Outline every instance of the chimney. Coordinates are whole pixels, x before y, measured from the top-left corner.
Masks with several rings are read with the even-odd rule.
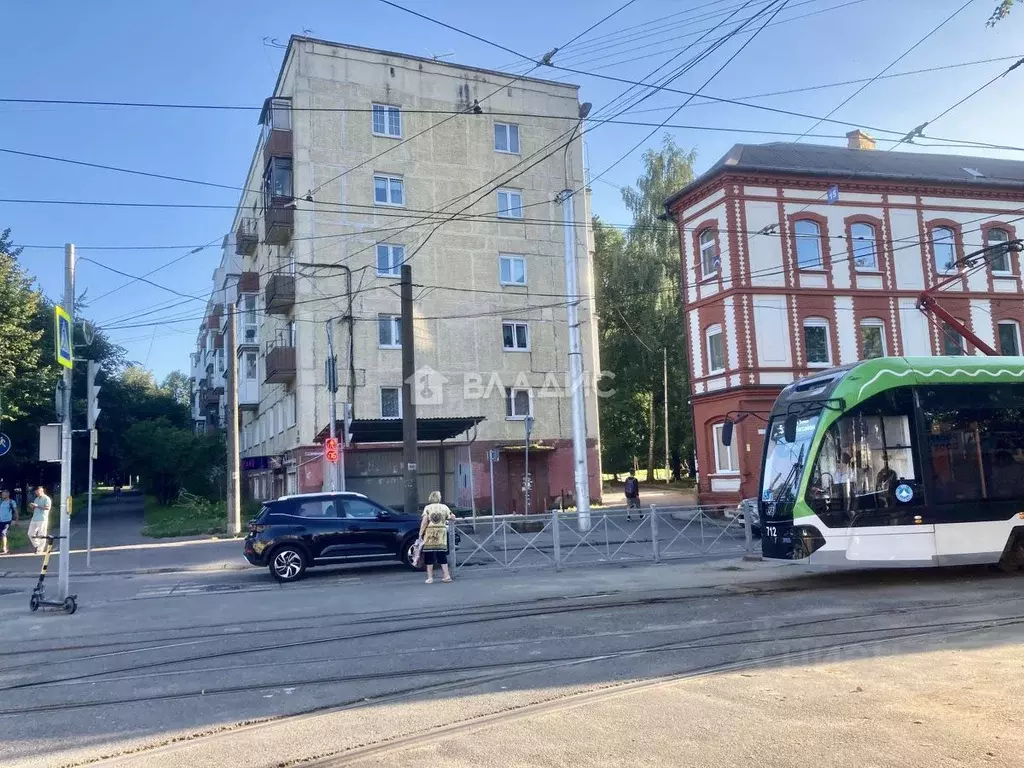
[[[874,138],[859,129],[846,133],[848,141],[848,148],[856,150],[874,150],[876,147],[876,142]]]

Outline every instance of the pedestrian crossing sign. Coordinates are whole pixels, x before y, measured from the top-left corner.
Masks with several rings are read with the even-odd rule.
[[[55,308],[55,337],[56,359],[59,364],[67,368],[72,368],[72,326],[70,314],[57,304]]]

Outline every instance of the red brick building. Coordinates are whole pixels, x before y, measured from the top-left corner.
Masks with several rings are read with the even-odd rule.
[[[919,292],[954,273],[953,260],[986,245],[1016,238],[1024,216],[1024,162],[975,157],[874,150],[874,140],[854,130],[846,148],[792,143],[735,146],[703,175],[668,199],[665,209],[680,230],[684,313],[687,329],[700,496],[705,502],[728,503],[756,495],[765,423],[751,416],[738,424],[731,447],[721,444],[721,427],[730,411],[768,411],[783,386],[818,369],[878,356],[972,354],[976,351],[916,308]],[[941,304],[983,340],[1004,354],[1021,354],[1022,292],[1020,255],[1010,252],[942,291]]]

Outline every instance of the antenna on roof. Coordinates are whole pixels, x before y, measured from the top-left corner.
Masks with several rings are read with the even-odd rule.
[[[427,52],[430,57],[436,61],[442,60],[446,58],[453,57],[456,55],[455,51],[453,50],[441,53],[434,53],[427,48]]]

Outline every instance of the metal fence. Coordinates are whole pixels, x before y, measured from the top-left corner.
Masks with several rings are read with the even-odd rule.
[[[736,507],[659,507],[652,505],[627,517],[626,510],[591,511],[589,526],[582,529],[578,513],[555,510],[541,515],[498,516],[494,518],[460,519],[452,523],[454,533],[458,533],[459,546],[450,555],[455,570],[469,567],[524,568],[553,567],[560,571],[564,566],[663,560],[735,554],[754,554],[754,545],[750,515],[738,515]]]

